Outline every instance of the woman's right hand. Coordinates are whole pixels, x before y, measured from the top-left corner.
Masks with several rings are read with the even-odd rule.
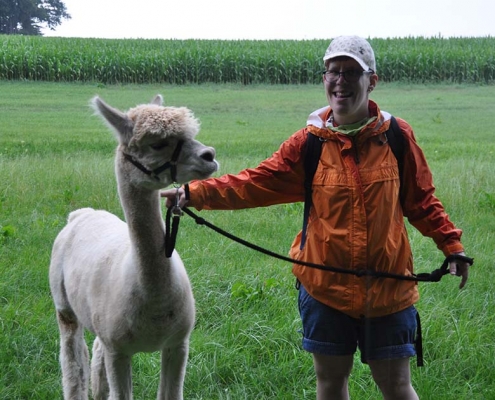
[[[166,199],[166,207],[169,208],[178,205],[182,209],[188,202],[184,188],[180,187],[180,188],[167,189],[160,192],[160,196]]]

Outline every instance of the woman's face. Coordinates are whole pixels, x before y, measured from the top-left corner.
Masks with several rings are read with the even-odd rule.
[[[359,121],[369,116],[368,105],[369,91],[372,91],[377,82],[378,78],[374,73],[365,72],[359,75],[363,70],[359,63],[353,59],[348,57],[341,57],[327,61],[325,70],[333,72],[324,76],[324,83],[327,99],[332,110],[335,122],[340,125],[351,124]],[[351,71],[345,78],[342,74],[338,76],[338,73],[348,72]],[[328,81],[330,75],[338,78]],[[353,80],[350,75],[355,75]]]

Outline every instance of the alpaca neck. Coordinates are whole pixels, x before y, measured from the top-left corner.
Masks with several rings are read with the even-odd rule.
[[[125,218],[127,223],[132,244],[135,249],[137,254],[148,259],[151,255],[155,256],[164,252],[164,230],[158,191],[150,191],[133,188],[126,188],[125,192],[126,196],[121,197],[121,202],[124,210]],[[119,193],[124,192],[119,189]]]
[[[145,188],[132,184],[123,171],[117,172],[118,189],[121,202],[124,212],[134,253],[137,256],[139,264],[148,265],[163,264],[165,260],[164,229],[164,225],[160,205],[160,200],[159,191]]]

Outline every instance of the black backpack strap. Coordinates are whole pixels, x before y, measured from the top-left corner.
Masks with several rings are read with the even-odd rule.
[[[308,133],[304,151],[304,166],[305,176],[304,187],[305,193],[304,214],[300,250],[305,246],[307,225],[312,202],[312,186],[313,178],[319,162],[323,140],[309,132]]]
[[[400,128],[397,121],[394,116],[391,116],[390,127],[385,133],[388,142],[394,155],[397,160],[398,165],[400,182],[401,182],[399,196],[402,205],[404,196],[402,183],[403,181],[403,173],[405,145],[405,141],[404,134]]]
[[[416,316],[417,328],[416,333],[415,346],[417,361],[417,366],[420,367],[424,366],[423,352],[422,333],[421,322],[419,313],[417,310]]]

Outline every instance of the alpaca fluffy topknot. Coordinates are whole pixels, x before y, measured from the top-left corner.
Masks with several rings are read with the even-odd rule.
[[[135,140],[139,141],[145,133],[146,135],[155,134],[163,138],[169,136],[184,140],[189,140],[194,138],[199,132],[200,124],[198,120],[194,115],[192,111],[185,107],[167,107],[151,104],[146,104],[135,107],[129,110],[127,115],[134,124],[133,135]]]

